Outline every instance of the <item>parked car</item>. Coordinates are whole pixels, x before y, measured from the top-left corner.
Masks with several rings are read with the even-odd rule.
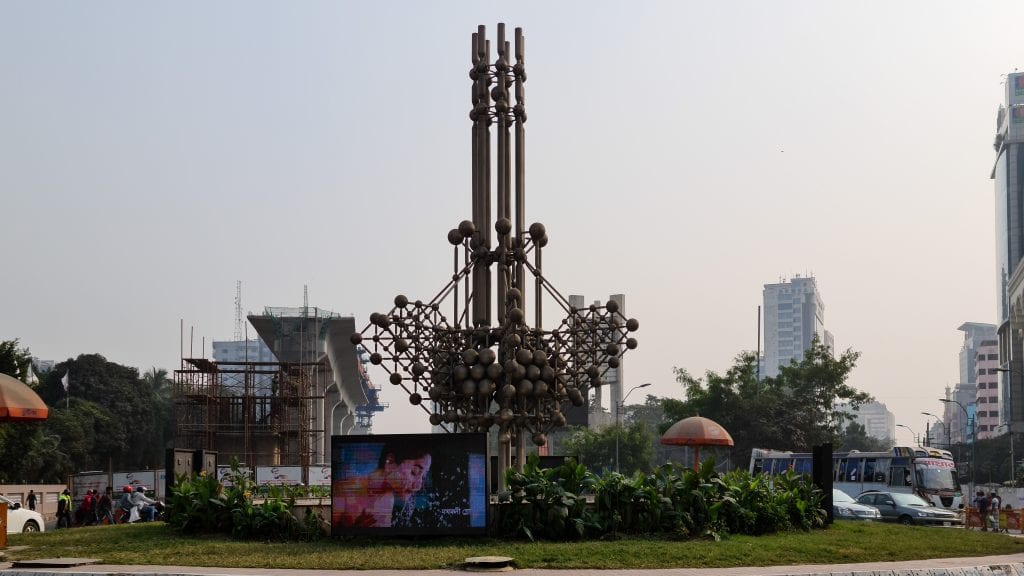
[[[42,515],[38,512],[21,507],[20,503],[16,503],[3,496],[0,496],[0,502],[6,503],[8,507],[7,520],[7,533],[34,532],[44,532],[45,526]]]
[[[947,509],[934,506],[918,496],[906,493],[879,491],[867,491],[860,494],[857,498],[857,502],[876,507],[881,514],[884,521],[898,522],[905,525],[925,524],[930,525],[945,525],[962,524],[962,520],[959,514]]]
[[[834,519],[859,520],[881,520],[882,517],[878,509],[872,506],[859,503],[846,493],[838,489],[832,489],[832,507]]]

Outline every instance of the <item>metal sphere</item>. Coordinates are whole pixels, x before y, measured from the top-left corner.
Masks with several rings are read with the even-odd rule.
[[[362,334],[357,332],[358,333],[354,333],[350,336],[350,340],[353,345],[358,345],[362,342],[363,338]]]
[[[638,330],[639,324],[637,320],[633,318],[627,320],[626,325],[627,330],[631,332]]]
[[[475,225],[472,221],[468,220],[463,220],[458,227],[459,232],[462,234],[463,238],[468,238],[474,235],[476,231]]]
[[[536,241],[537,246],[542,248],[546,246],[547,245],[549,241],[549,237],[545,233],[540,239]]]
[[[476,364],[479,359],[479,355],[477,351],[472,348],[468,348],[461,353],[462,360],[467,366],[471,366]]]
[[[400,294],[395,297],[394,301],[394,305],[400,308],[404,308],[408,305],[409,301],[407,297]]]
[[[619,303],[614,300],[610,300],[606,302],[605,308],[608,312],[613,314],[619,310]]]
[[[540,375],[540,379],[549,384],[554,383],[555,377],[555,370],[550,366],[546,365],[541,368]]]
[[[496,363],[493,363],[488,365],[486,369],[486,373],[487,377],[493,380],[497,380],[504,372],[501,365]]]
[[[448,232],[447,239],[451,245],[456,246],[462,243],[464,239],[461,233],[458,229],[453,229]]]
[[[389,377],[389,380],[392,384],[397,385],[401,383],[402,381],[402,375],[396,372],[395,373],[391,373]]]
[[[523,379],[518,382],[516,388],[517,394],[524,396],[528,396],[532,395],[534,390],[534,386],[532,381],[527,379]]]
[[[376,312],[372,312],[369,317],[369,319],[370,323],[376,325],[378,324],[378,320],[381,315],[380,313]]]
[[[535,380],[533,389],[534,395],[539,396],[543,396],[547,394],[549,390],[548,384],[541,380]]]
[[[429,421],[432,426],[437,426],[441,424],[442,420],[441,416],[435,413],[429,414]]]
[[[425,373],[426,369],[421,363],[417,362],[411,366],[411,371],[414,376],[420,376]]]
[[[548,362],[547,356],[543,350],[535,350],[533,353],[533,364],[537,366],[547,366]]]
[[[619,367],[620,365],[620,358],[616,356],[617,357],[612,357],[607,360],[607,363],[609,367],[614,369]]]
[[[469,370],[469,377],[474,380],[479,380],[485,377],[486,373],[486,367],[479,363],[472,366]]]
[[[514,414],[512,410],[507,408],[505,408],[499,411],[497,418],[500,423],[506,424],[512,421],[514,417]]]
[[[409,401],[411,405],[420,405],[422,401],[422,396],[418,393],[412,393],[409,397]]]
[[[482,364],[486,365],[490,365],[494,362],[496,358],[496,354],[494,350],[490,348],[485,348],[479,351],[479,360]]]
[[[375,352],[370,355],[370,362],[375,365],[379,365],[382,363],[383,359],[381,354]]]
[[[508,313],[508,317],[509,321],[515,324],[522,323],[524,319],[524,315],[523,310],[517,307],[511,309]]]
[[[394,340],[394,344],[395,350],[400,353],[403,353],[409,350],[410,345],[405,339],[399,338]]]
[[[452,377],[455,382],[460,382],[464,380],[468,377],[469,373],[469,369],[465,366],[460,364],[455,366],[452,372]]]
[[[586,370],[586,375],[592,379],[600,377],[600,371],[598,367],[594,365],[590,365]]]
[[[552,415],[552,422],[555,426],[560,427],[566,425],[566,418],[561,412],[557,412]]]
[[[442,396],[440,387],[434,386],[428,389],[428,397],[433,401],[438,401]]]
[[[532,351],[524,348],[520,348],[520,349],[516,351],[516,360],[519,364],[524,365],[530,365],[533,360],[533,356]]]
[[[506,295],[506,299],[511,303],[518,303],[521,301],[522,295],[520,290],[516,288],[512,288],[507,291]]]
[[[573,388],[568,390],[569,399],[572,404],[577,407],[582,406],[584,402],[582,395],[578,389]]]
[[[514,397],[516,393],[516,388],[509,384],[505,384],[499,391],[499,397],[508,399]]]
[[[495,228],[496,232],[500,235],[505,235],[509,234],[512,228],[512,224],[509,219],[504,217],[498,219],[495,223]]]
[[[537,241],[546,234],[546,229],[544,225],[540,222],[536,222],[531,224],[529,228],[529,233],[532,240]]]
[[[467,396],[476,394],[477,388],[477,381],[472,379],[468,379],[462,382],[461,389],[462,394]]]
[[[532,439],[533,443],[537,446],[544,446],[547,441],[546,435],[542,433],[538,432],[533,434]]]
[[[526,371],[525,377],[530,380],[536,380],[540,378],[541,372],[541,368],[534,364],[532,364],[526,367]]]
[[[496,388],[496,384],[490,379],[485,378],[477,382],[477,392],[481,395],[488,395],[493,393]]]
[[[634,338],[628,338],[626,341],[626,347],[631,350],[637,348],[638,343],[636,339]]]
[[[505,444],[505,443],[509,443],[511,440],[511,434],[507,433],[501,433],[503,434],[499,434],[499,442]]]
[[[611,355],[617,355],[619,352],[619,345],[613,342],[607,344],[605,350],[606,354]]]

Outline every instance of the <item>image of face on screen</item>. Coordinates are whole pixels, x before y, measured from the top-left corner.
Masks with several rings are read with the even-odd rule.
[[[377,467],[368,473],[340,480],[335,484],[334,513],[342,526],[365,528],[387,528],[401,522],[411,514],[413,497],[422,489],[430,470],[432,458],[428,452],[399,446],[384,446],[381,451]]]

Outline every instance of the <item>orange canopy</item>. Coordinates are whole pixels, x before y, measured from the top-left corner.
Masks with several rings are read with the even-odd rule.
[[[49,409],[39,396],[32,389],[22,382],[5,374],[0,374],[0,421],[18,421],[45,420],[48,416]]]
[[[710,419],[698,416],[694,416],[679,421],[672,425],[663,435],[660,440],[661,444],[674,445],[702,446],[713,445],[733,446],[734,442],[729,433],[717,423]]]
[[[710,419],[698,416],[693,416],[679,421],[672,425],[662,436],[660,440],[661,444],[670,445],[695,446],[694,463],[694,469],[699,469],[699,454],[700,446],[733,446],[734,442],[729,433],[717,423]]]

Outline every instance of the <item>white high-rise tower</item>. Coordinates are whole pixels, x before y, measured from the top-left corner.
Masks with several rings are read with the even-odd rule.
[[[765,365],[761,377],[773,377],[778,375],[780,365],[788,365],[792,360],[801,361],[805,351],[810,348],[813,337],[817,335],[824,346],[832,349],[832,335],[823,329],[824,305],[817,288],[815,277],[797,277],[774,284],[765,284],[763,291],[764,339],[765,345],[763,355]]]

